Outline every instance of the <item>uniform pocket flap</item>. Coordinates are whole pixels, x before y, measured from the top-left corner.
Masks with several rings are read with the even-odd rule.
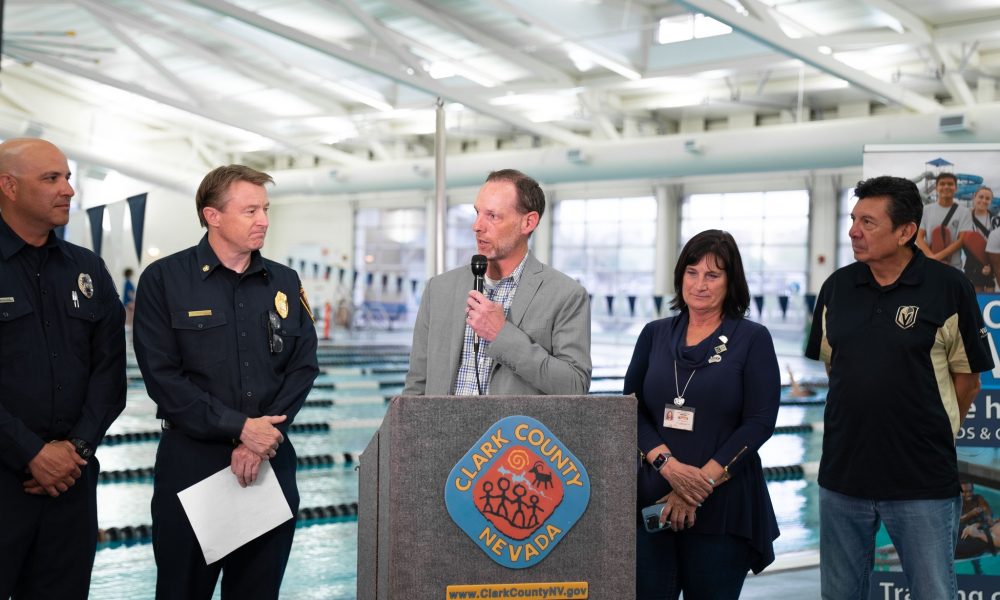
[[[171,326],[175,329],[196,331],[209,329],[223,325],[227,323],[226,315],[220,311],[205,310],[179,311],[171,313]]]
[[[27,302],[21,301],[23,302],[0,303],[0,322],[7,322],[20,318],[33,312],[32,306]]]

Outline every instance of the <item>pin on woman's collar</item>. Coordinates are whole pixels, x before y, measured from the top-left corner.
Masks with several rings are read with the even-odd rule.
[[[713,349],[715,353],[708,361],[709,364],[721,362],[721,354],[727,351],[727,347],[728,337],[724,335],[720,335],[719,339],[722,343],[714,347]]]

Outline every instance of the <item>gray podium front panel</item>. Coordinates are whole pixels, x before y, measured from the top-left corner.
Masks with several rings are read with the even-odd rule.
[[[447,585],[588,581],[591,598],[615,600],[634,596],[635,538],[636,399],[622,396],[600,396],[448,397],[394,397],[380,428],[360,459],[358,567],[358,597],[363,600],[443,599]],[[445,506],[444,491],[449,473],[495,422],[516,414],[539,420],[580,460],[589,474],[591,489],[589,503],[583,515],[544,559],[531,568],[509,569],[489,558],[452,519]]]

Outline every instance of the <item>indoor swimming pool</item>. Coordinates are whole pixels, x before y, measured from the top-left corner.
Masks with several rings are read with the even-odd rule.
[[[389,348],[379,356],[366,350],[336,350],[328,348],[319,353],[323,372],[296,419],[296,430],[290,437],[300,460],[298,480],[302,509],[311,509],[300,521],[282,589],[283,598],[350,599],[356,597],[357,457],[381,422],[389,398],[401,392],[406,368],[406,348]],[[151,467],[155,459],[159,426],[152,401],[146,395],[137,371],[129,370],[132,378],[126,410],[113,426],[99,453],[103,475],[98,490],[99,526],[117,538],[100,543],[93,572],[92,597],[104,599],[152,598],[156,573],[151,546],[148,542],[149,506],[152,495]],[[799,399],[786,397],[779,412],[776,434],[760,450],[781,532],[775,546],[779,564],[788,557],[814,557],[818,546],[818,503],[815,473],[821,451],[822,393]],[[593,389],[602,393],[620,393],[623,369],[596,370]],[[978,490],[990,494],[1000,508],[1000,493]]]

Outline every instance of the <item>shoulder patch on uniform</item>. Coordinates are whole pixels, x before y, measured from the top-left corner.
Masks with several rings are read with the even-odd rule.
[[[312,322],[315,323],[315,319],[312,311],[309,304],[304,287],[300,286],[300,294],[299,292],[300,301],[302,305]]]

